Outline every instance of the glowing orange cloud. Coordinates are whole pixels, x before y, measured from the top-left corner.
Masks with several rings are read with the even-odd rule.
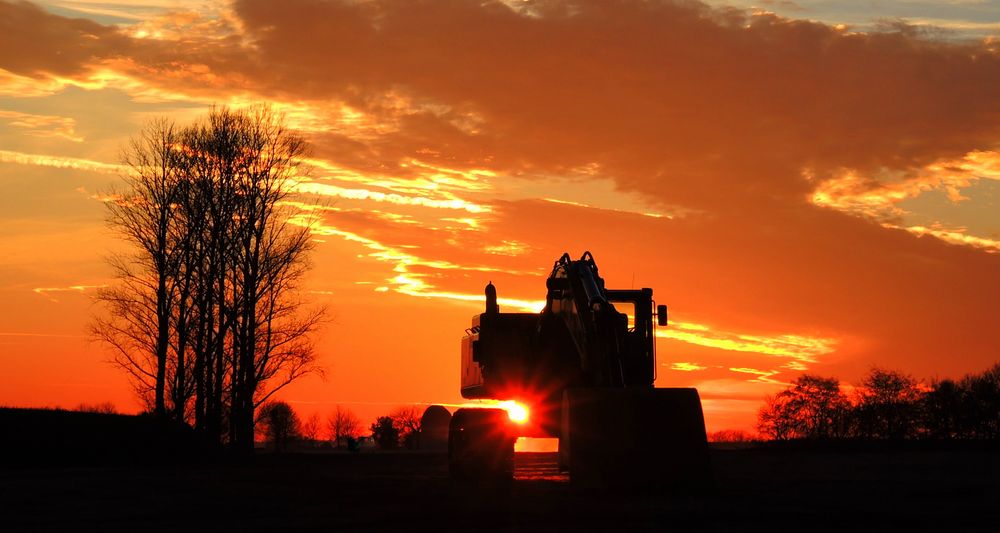
[[[83,138],[77,135],[74,130],[76,122],[71,118],[47,115],[39,115],[7,110],[0,110],[0,120],[6,119],[9,125],[25,129],[28,134],[32,136],[61,138],[73,142],[82,142]]]
[[[659,328],[656,332],[657,337],[677,340],[694,344],[726,350],[757,353],[790,358],[802,363],[815,363],[818,356],[835,351],[836,340],[787,334],[768,336],[743,334],[712,330],[706,326],[695,324],[675,323],[671,328]]]
[[[473,213],[488,211],[488,207],[475,204],[457,198],[447,199],[435,199],[424,197],[407,196],[395,193],[386,193],[362,189],[347,189],[332,185],[313,182],[300,182],[294,186],[295,192],[306,194],[315,194],[357,200],[369,200],[377,202],[385,202],[403,205],[409,205],[442,209],[464,210]]]
[[[76,292],[80,293],[91,290],[107,287],[107,284],[91,285],[81,285],[83,284],[64,287],[56,287],[36,288],[32,289],[34,293],[44,296],[51,301],[56,302],[59,301],[52,296],[53,293],[68,292]]]

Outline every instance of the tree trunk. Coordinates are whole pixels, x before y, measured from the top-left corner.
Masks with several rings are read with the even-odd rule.
[[[169,331],[169,321],[165,273],[161,271],[159,275],[156,298],[157,304],[157,312],[158,330],[156,346],[156,368],[154,411],[159,418],[166,415],[165,402],[166,363],[168,351]]]

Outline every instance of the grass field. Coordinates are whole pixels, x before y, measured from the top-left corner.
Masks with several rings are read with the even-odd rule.
[[[825,452],[751,449],[712,451],[715,488],[699,494],[618,494],[609,491],[577,489],[556,471],[554,454],[517,453],[517,479],[510,487],[487,489],[456,485],[448,479],[445,456],[426,453],[328,453],[258,456],[251,465],[195,468],[139,467],[48,468],[16,467],[0,470],[0,508],[4,530],[101,531],[288,529],[383,531],[567,531],[764,530],[773,531],[918,530],[995,532],[1000,521],[1000,454],[991,451]]]

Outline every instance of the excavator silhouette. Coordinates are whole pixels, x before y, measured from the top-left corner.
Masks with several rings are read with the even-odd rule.
[[[520,436],[559,437],[559,462],[561,470],[568,470],[571,482],[592,485],[677,487],[705,483],[709,475],[708,452],[703,413],[698,393],[693,388],[653,388],[656,376],[654,316],[661,327],[667,324],[666,306],[654,306],[652,289],[624,290],[607,289],[589,250],[578,261],[565,254],[556,262],[546,282],[546,305],[540,313],[502,313],[498,306],[496,288],[491,283],[486,286],[486,312],[474,316],[462,342],[461,369],[461,393],[464,398],[505,400],[527,408],[513,411],[497,408],[462,408],[453,415],[449,428],[449,469],[453,478],[466,481],[509,480],[513,475],[513,442]]]

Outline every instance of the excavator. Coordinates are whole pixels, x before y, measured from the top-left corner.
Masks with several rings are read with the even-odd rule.
[[[492,281],[486,287],[486,312],[474,315],[461,344],[461,393],[464,398],[500,400],[513,408],[459,408],[449,423],[448,452],[451,477],[466,481],[507,481],[513,477],[514,443],[519,436],[559,438],[559,466],[574,483],[605,486],[678,487],[705,483],[710,474],[703,410],[696,388],[656,388],[655,327],[667,325],[667,306],[654,304],[652,289],[608,289],[589,250],[578,261],[563,253],[547,278],[545,308],[539,313],[501,313]]]

